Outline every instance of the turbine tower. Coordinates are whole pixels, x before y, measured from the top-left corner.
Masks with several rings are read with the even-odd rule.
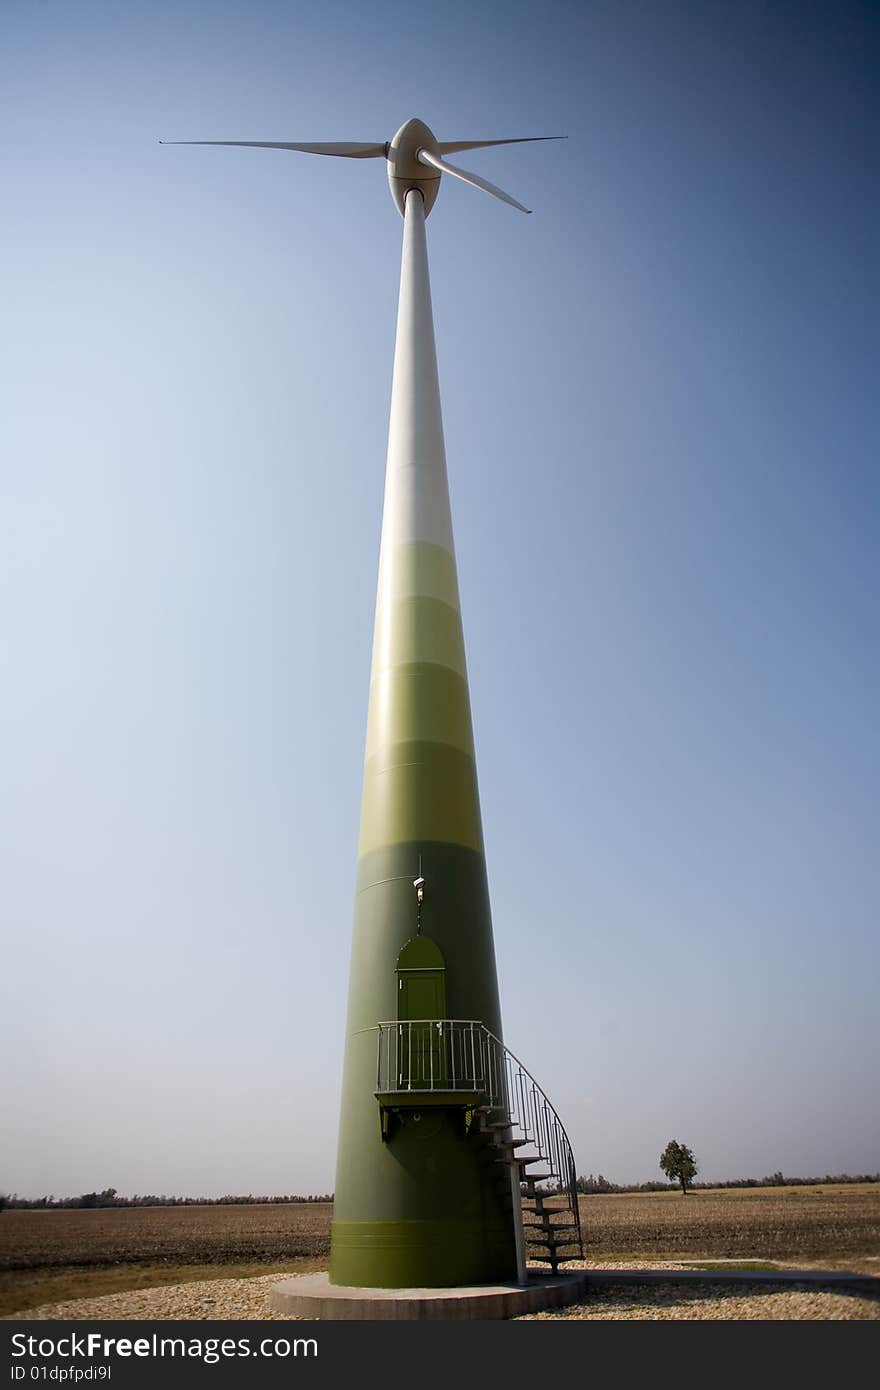
[[[534,139],[438,142],[424,122],[411,118],[388,143],[171,142],[268,148],[350,158],[385,158],[392,196],[404,220],[403,244],[368,719],[329,1281],[336,1285],[394,1288],[454,1286],[525,1278],[526,1253],[553,1266],[581,1250],[573,1158],[564,1129],[541,1089],[503,1041],[440,405],[425,227],[445,172],[525,212],[529,210],[494,185],[447,162],[446,154]],[[541,1179],[560,1189],[550,1197]]]

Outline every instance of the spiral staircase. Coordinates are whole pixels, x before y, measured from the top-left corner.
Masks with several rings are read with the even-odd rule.
[[[460,1108],[466,1133],[480,1132],[491,1161],[498,1165],[498,1180],[509,1187],[517,1242],[517,1260],[521,1280],[528,1261],[549,1264],[554,1273],[562,1261],[584,1257],[573,1152],[564,1125],[544,1092],[521,1061],[478,1020],[427,1019],[379,1023],[376,1097],[379,1103],[384,1138],[393,1134],[396,1114],[415,1105]]]

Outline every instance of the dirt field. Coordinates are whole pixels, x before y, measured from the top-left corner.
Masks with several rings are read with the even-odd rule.
[[[678,1192],[581,1197],[581,1218],[586,1236],[585,1253],[592,1260],[636,1255],[652,1262],[664,1259],[732,1259],[880,1274],[880,1184],[697,1191],[682,1197]]]
[[[329,1254],[330,1204],[155,1208],[53,1211],[4,1211],[0,1217],[0,1312],[8,1313],[59,1300],[200,1280],[324,1268]],[[680,1194],[597,1195],[580,1199],[589,1263],[629,1260],[644,1262],[726,1260],[784,1267],[833,1269],[880,1274],[880,1185],[803,1188],[738,1189]]]
[[[308,1203],[292,1205],[254,1205],[126,1208],[46,1211],[4,1211],[0,1217],[0,1270],[61,1268],[70,1265],[102,1267],[119,1263],[225,1264],[275,1261],[300,1257],[329,1257],[331,1203]]]
[[[280,1272],[303,1272],[326,1267],[330,1245],[331,1203],[311,1203],[292,1205],[246,1205],[31,1211],[5,1210],[0,1217],[0,1316],[46,1302],[222,1277],[227,1278],[263,1274],[268,1267]]]

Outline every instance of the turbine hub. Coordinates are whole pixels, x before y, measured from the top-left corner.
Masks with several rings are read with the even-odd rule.
[[[418,189],[423,195],[425,216],[429,214],[437,197],[441,175],[430,167],[420,163],[417,157],[419,150],[424,149],[438,156],[440,152],[438,142],[430,129],[419,119],[411,118],[397,132],[386,149],[387,169],[391,194],[400,213],[404,214],[406,194],[413,189]]]

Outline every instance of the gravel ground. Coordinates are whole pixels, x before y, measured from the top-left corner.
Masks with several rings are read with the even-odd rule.
[[[291,1275],[275,1273],[243,1279],[209,1280],[124,1292],[39,1306],[16,1313],[6,1320],[234,1320],[286,1320],[269,1310],[268,1299],[270,1287]]]
[[[659,1283],[598,1287],[586,1302],[560,1311],[535,1314],[521,1320],[563,1319],[638,1320],[880,1320],[880,1298],[808,1285],[763,1284],[749,1287],[738,1284],[726,1285],[707,1276],[707,1281],[685,1286]],[[222,1320],[289,1321],[268,1308],[269,1288],[289,1275],[276,1273],[243,1279],[210,1280],[42,1305],[16,1314],[10,1320]],[[622,1262],[602,1265],[596,1269],[642,1269],[646,1266]]]
[[[763,1285],[757,1288],[702,1281],[698,1287],[663,1284],[612,1286],[596,1290],[588,1302],[562,1310],[526,1315],[521,1320],[564,1319],[635,1320],[880,1320],[880,1301],[847,1292],[818,1290],[810,1286]]]

